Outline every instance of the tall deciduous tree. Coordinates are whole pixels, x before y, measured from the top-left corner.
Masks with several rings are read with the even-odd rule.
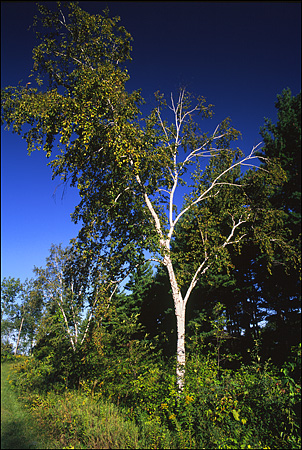
[[[4,278],[1,284],[1,339],[5,340],[15,340],[15,348],[14,353],[16,354],[20,345],[21,339],[25,349],[29,345],[31,350],[35,337],[35,333],[39,324],[41,317],[43,305],[43,299],[34,279],[27,279],[22,284],[19,279],[9,277],[8,279]]]
[[[43,6],[38,8],[43,18],[36,20],[36,25],[47,27],[46,33],[40,35],[41,43],[33,49],[34,67],[37,83],[41,85],[43,77],[48,76],[49,82],[46,91],[25,87],[7,88],[2,95],[3,121],[21,134],[23,124],[30,124],[30,129],[24,134],[29,152],[38,147],[43,148],[47,156],[51,156],[55,138],[60,137],[60,152],[51,163],[54,176],[60,175],[63,179],[78,187],[82,199],[72,216],[74,221],[82,220],[83,225],[80,237],[87,247],[93,247],[93,256],[110,262],[110,273],[115,281],[118,273],[133,268],[142,261],[144,251],[148,251],[152,258],[166,268],[171,286],[177,323],[177,380],[179,388],[183,389],[185,361],[185,318],[187,302],[194,288],[207,271],[216,265],[229,264],[228,247],[241,244],[247,235],[246,228],[260,214],[266,221],[266,229],[257,227],[254,237],[263,243],[263,247],[270,255],[277,240],[275,235],[268,236],[265,232],[270,228],[269,219],[274,222],[276,215],[265,216],[264,209],[255,211],[249,203],[244,191],[244,182],[236,172],[240,166],[253,165],[258,161],[254,149],[246,156],[230,145],[239,133],[231,127],[227,119],[218,125],[212,133],[201,132],[192,115],[199,114],[201,118],[211,117],[212,110],[201,97],[195,101],[182,89],[177,101],[171,96],[172,125],[167,123],[165,115],[166,101],[158,94],[158,106],[143,123],[137,118],[141,100],[139,92],[127,93],[125,84],[129,77],[123,65],[130,56],[130,35],[121,27],[117,27],[117,19],[109,19],[108,14],[91,16],[72,3],[68,3],[66,14],[59,1],[57,11],[51,12]],[[183,227],[192,214],[197,217],[198,226],[189,252],[181,257],[173,254],[172,243],[178,228]],[[214,219],[205,205],[230,191],[231,206],[225,211],[217,211]],[[260,184],[270,183],[281,174],[266,162],[265,172],[253,174]],[[193,183],[180,209],[176,194],[186,185],[188,174],[192,176]],[[223,230],[218,229],[216,221],[226,223]],[[210,162],[205,170],[203,163],[207,158]],[[271,180],[263,180],[266,173]]]
[[[55,320],[61,322],[61,327],[70,343],[73,352],[76,352],[77,348],[82,345],[85,339],[98,302],[110,300],[116,289],[117,283],[106,282],[105,279],[100,277],[102,268],[100,267],[98,273],[98,277],[93,278],[92,283],[90,262],[87,256],[84,258],[79,256],[79,251],[75,247],[63,249],[61,245],[51,245],[50,254],[46,259],[46,268],[41,268],[34,267],[34,271],[37,277],[36,283],[42,293],[46,309],[56,313]],[[85,254],[88,252],[84,250]]]
[[[22,284],[19,278],[17,279],[9,277],[10,278],[4,278],[1,284],[1,342],[9,342],[12,338],[16,337],[15,334],[16,332],[21,331],[23,323],[21,316],[21,304]],[[18,345],[16,345],[15,349],[15,353],[16,353]]]

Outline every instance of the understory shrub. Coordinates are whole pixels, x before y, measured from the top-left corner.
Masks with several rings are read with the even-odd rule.
[[[1,363],[8,361],[12,361],[16,358],[15,357],[13,353],[13,348],[12,344],[8,343],[9,342],[5,343],[1,342]]]

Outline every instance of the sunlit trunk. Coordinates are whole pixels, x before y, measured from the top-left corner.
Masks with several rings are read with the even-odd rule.
[[[14,353],[16,356],[17,352],[17,351],[19,344],[20,337],[23,324],[24,318],[23,316],[22,318],[19,330],[17,341],[15,351]]]
[[[185,365],[186,360],[185,349],[185,309],[183,308],[177,315],[177,367],[176,371],[177,379],[177,384],[180,391],[182,391],[184,387]]]
[[[185,304],[180,291],[178,285],[175,275],[173,266],[170,257],[166,256],[165,260],[165,264],[167,268],[169,276],[171,286],[175,312],[177,324],[177,366],[176,370],[177,384],[180,391],[182,391],[184,387],[185,365]]]

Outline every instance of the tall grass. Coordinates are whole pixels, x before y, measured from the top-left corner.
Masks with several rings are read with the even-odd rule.
[[[31,414],[25,410],[23,404],[18,399],[16,393],[12,391],[8,381],[8,376],[10,369],[10,363],[1,364],[1,449],[16,449],[53,448],[48,440],[39,433],[38,427]]]
[[[139,443],[138,429],[133,423],[124,419],[114,405],[97,401],[90,397],[84,396],[79,393],[70,391],[61,394],[50,392],[44,395],[35,394],[27,397],[26,401],[41,427],[47,429],[51,438],[57,438],[60,444],[60,448],[64,447],[73,448],[95,448],[106,449],[110,448],[114,449],[123,448],[140,448]]]
[[[170,433],[163,429],[157,421],[146,420],[141,428],[127,417],[121,408],[109,402],[84,395],[78,392],[67,391],[61,395],[52,391],[45,394],[27,394],[24,400],[31,411],[40,427],[46,431],[53,443],[56,439],[56,448],[104,449],[125,449],[176,448]]]
[[[102,399],[98,399],[83,394],[77,391],[67,391],[63,393],[57,393],[53,391],[42,393],[24,390],[20,396],[20,391],[12,391],[13,383],[9,384],[7,378],[11,369],[13,369],[13,364],[6,363],[2,365],[5,394],[1,397],[8,410],[3,414],[4,422],[2,428],[4,432],[2,448],[49,448],[60,449],[64,448],[95,449],[124,449],[175,448],[169,435],[163,433],[159,424],[150,420],[145,422],[143,427],[140,427],[127,417],[123,409]],[[8,396],[13,399],[12,403],[7,401]],[[9,420],[14,414],[14,421]],[[13,408],[18,414],[12,413]]]

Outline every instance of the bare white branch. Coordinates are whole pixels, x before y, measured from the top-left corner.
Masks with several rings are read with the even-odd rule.
[[[119,197],[125,192],[130,189],[132,188],[128,187],[126,188],[120,193],[118,195],[114,201],[116,203]]]
[[[246,223],[250,215],[248,215],[246,220],[242,220],[242,215],[238,220],[238,222],[237,223],[232,215],[231,216],[233,224],[231,231],[229,235],[225,241],[222,245],[223,248],[231,244],[237,243],[247,234],[245,234],[240,237],[235,241],[231,241],[232,237],[233,238],[235,231],[238,227],[244,223]]]
[[[216,186],[223,183],[217,181],[221,178],[236,167],[240,165],[246,165],[244,161],[248,161],[252,159],[259,159],[259,157],[254,155],[255,151],[257,148],[261,143],[260,142],[257,146],[253,147],[253,148],[250,154],[246,157],[231,165],[217,176],[211,184],[209,188],[201,194],[201,195],[182,211],[181,211],[177,217],[174,222],[174,226],[177,223],[181,216],[189,210],[195,205],[205,199],[205,196]],[[233,185],[230,183],[225,182],[222,184],[228,184]]]
[[[184,304],[185,306],[187,302],[192,291],[196,285],[200,277],[209,269],[210,265],[211,264],[206,265],[208,259],[207,256],[199,266],[195,272],[194,276],[193,276],[190,284],[185,296],[183,300]]]

